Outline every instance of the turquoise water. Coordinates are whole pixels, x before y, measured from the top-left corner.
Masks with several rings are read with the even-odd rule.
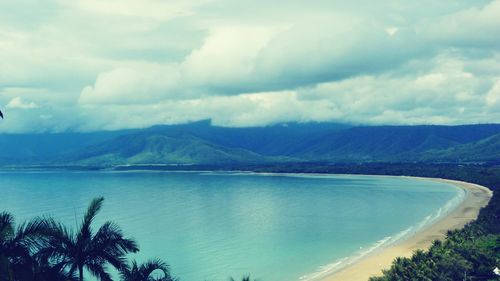
[[[277,281],[311,279],[325,271],[332,270],[352,261],[352,257],[362,255],[378,247],[382,247],[406,235],[411,235],[417,230],[455,206],[464,195],[463,191],[448,184],[404,178],[341,175],[317,176],[188,172],[67,172],[47,171],[43,172],[0,172],[0,210],[9,210],[19,221],[39,215],[50,215],[73,227],[93,197],[105,196],[105,205],[96,223],[112,220],[118,223],[126,233],[139,241],[141,252],[133,257],[142,260],[152,257],[161,257],[171,265],[172,272],[183,280],[226,280],[230,276],[239,277],[248,273],[261,281]]]

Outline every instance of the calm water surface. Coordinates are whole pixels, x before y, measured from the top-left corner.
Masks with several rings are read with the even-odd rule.
[[[343,258],[361,254],[377,246],[382,246],[404,235],[411,235],[420,227],[452,208],[463,198],[463,191],[448,184],[404,178],[339,175],[327,176],[265,175],[225,173],[181,172],[67,172],[46,171],[42,172],[0,172],[0,210],[8,210],[20,221],[39,215],[50,215],[73,227],[79,220],[91,199],[97,196],[105,196],[105,205],[96,223],[112,220],[118,223],[126,233],[139,241],[141,252],[133,256],[139,260],[158,256],[170,263],[172,272],[182,280],[226,280],[230,276],[239,277],[248,273],[261,281],[278,281],[307,279],[328,268],[333,267]]]

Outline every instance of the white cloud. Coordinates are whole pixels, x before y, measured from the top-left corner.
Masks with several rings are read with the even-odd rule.
[[[40,107],[34,102],[33,101],[29,102],[24,101],[21,97],[16,97],[12,99],[11,99],[7,105],[6,106],[7,108],[18,109],[35,109]]]
[[[399,29],[396,27],[389,27],[384,30],[386,31],[388,35],[393,36],[397,33]]]
[[[247,79],[254,74],[256,60],[261,50],[265,48],[272,38],[284,30],[287,27],[269,26],[244,26],[232,24],[228,26],[213,27],[210,31],[202,46],[191,53],[182,64],[182,71],[188,81],[198,85],[203,85],[234,84],[239,81]]]
[[[85,87],[82,91],[79,100],[79,105],[94,104],[126,104],[149,103],[170,97],[175,97],[179,92],[179,74],[175,67],[153,64],[146,64],[142,65],[138,65],[128,68],[118,68],[111,71],[99,74],[94,85]]]
[[[441,41],[449,42],[458,46],[480,47],[496,47],[500,46],[500,37],[493,34],[497,34],[500,26],[500,0],[494,0],[481,7],[473,7],[464,9],[452,14],[446,15],[429,22],[423,26],[424,32],[434,41],[443,42]]]
[[[287,2],[214,0],[163,1],[159,0],[106,0],[46,1],[21,0],[14,2],[0,2],[0,103],[11,109],[9,122],[2,122],[1,132],[120,129],[192,121],[210,118],[217,124],[231,126],[263,125],[276,122],[299,121],[328,121],[370,123],[447,123],[499,122],[499,109],[500,37],[494,36],[500,28],[500,0],[438,2],[427,0],[423,2],[365,1],[346,2],[342,1]],[[28,14],[33,10],[41,11],[35,15]]]
[[[76,0],[74,1],[61,1],[62,4],[70,5],[74,5],[78,8],[91,12],[117,15],[124,16],[148,18],[163,21],[169,20],[176,17],[188,16],[193,14],[192,9],[209,1],[206,0],[185,0],[181,1],[161,0]]]
[[[500,77],[498,77],[493,85],[486,95],[486,100],[487,104],[491,109],[496,111],[499,112],[500,110]]]
[[[484,86],[485,78],[465,70],[468,62],[462,58],[451,55],[437,57],[431,62],[434,66],[428,72],[401,76],[388,75],[374,76],[364,76],[333,82],[320,84],[311,89],[299,91],[299,97],[306,100],[325,100],[333,103],[340,113],[341,119],[362,123],[383,124],[430,124],[434,123],[445,124],[457,124],[464,123],[487,122],[491,122],[500,117],[500,113],[484,112],[489,103],[493,103],[497,100],[491,96],[497,97],[495,86],[491,90]],[[493,84],[496,79],[488,79]]]
[[[338,112],[330,108],[331,104],[322,100],[301,101],[294,91],[283,91],[281,92],[272,92],[254,93],[235,96],[216,96],[184,100],[168,100],[151,105],[146,104],[128,105],[108,105],[105,110],[97,106],[87,106],[82,109],[84,117],[88,117],[89,121],[77,128],[78,130],[89,131],[100,129],[113,130],[124,128],[143,128],[158,124],[172,124],[211,119],[213,124],[223,126],[261,126],[274,123],[297,121],[303,122],[312,121],[328,121],[340,116]]]

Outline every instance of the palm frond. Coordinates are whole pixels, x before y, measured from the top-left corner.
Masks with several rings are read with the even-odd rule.
[[[242,277],[242,281],[251,281],[250,275],[246,275]],[[235,281],[235,280],[232,276],[231,278],[230,276],[229,281]],[[254,281],[256,281],[255,279]]]
[[[138,248],[137,243],[133,240],[124,238],[121,230],[114,222],[106,222],[101,226],[92,239],[89,244],[90,248],[87,254],[92,257],[98,259],[103,259],[117,269],[121,270],[127,267],[126,253],[137,252]]]
[[[91,225],[95,217],[98,213],[101,210],[104,199],[104,197],[98,197],[94,199],[93,199],[88,208],[84,216],[82,224],[78,235],[86,236],[90,237],[91,233]]]
[[[13,240],[21,245],[22,245],[30,250],[30,252],[34,252],[46,246],[50,238],[50,234],[51,230],[50,226],[44,218],[36,218],[22,224],[18,227]]]
[[[134,253],[139,251],[137,242],[133,239],[125,238],[121,229],[117,224],[108,221],[103,224],[96,233],[92,240],[92,244],[98,246],[102,249],[107,249],[112,250],[118,252],[128,253],[130,252]]]
[[[171,276],[168,265],[160,259],[150,259],[144,263],[139,265],[136,260],[132,260],[128,266],[124,269],[120,270],[121,274],[121,280],[124,281],[175,281],[176,279]]]
[[[170,273],[168,265],[163,261],[159,259],[152,259],[144,263],[139,267],[139,271],[141,275],[147,278],[152,275],[153,271],[161,271],[163,277],[169,277]],[[143,279],[146,280],[148,279]]]
[[[37,259],[42,260],[50,260],[55,263],[59,263],[67,265],[71,264],[71,258],[76,249],[76,243],[74,233],[68,228],[62,224],[56,221],[51,218],[45,218],[44,221],[45,226],[43,227],[43,231],[46,232],[48,240],[44,243],[43,247],[40,248],[36,254]]]
[[[3,213],[0,213],[0,241],[9,239],[13,236],[14,228],[14,220],[13,216],[9,213],[5,212],[1,212]]]
[[[88,270],[90,273],[101,281],[113,281],[110,275],[107,271],[106,268],[103,263],[87,263],[86,265]]]

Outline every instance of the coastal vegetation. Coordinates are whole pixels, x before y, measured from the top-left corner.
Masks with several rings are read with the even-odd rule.
[[[442,281],[465,280],[498,280],[498,276],[492,271],[497,267],[500,260],[500,235],[488,233],[477,229],[472,225],[461,231],[450,231],[447,236],[446,240],[442,242],[437,240],[433,244],[428,251],[418,250],[410,258],[400,257],[395,259],[390,269],[383,271],[383,276],[379,277],[370,277],[370,281],[414,280],[437,280]]]

